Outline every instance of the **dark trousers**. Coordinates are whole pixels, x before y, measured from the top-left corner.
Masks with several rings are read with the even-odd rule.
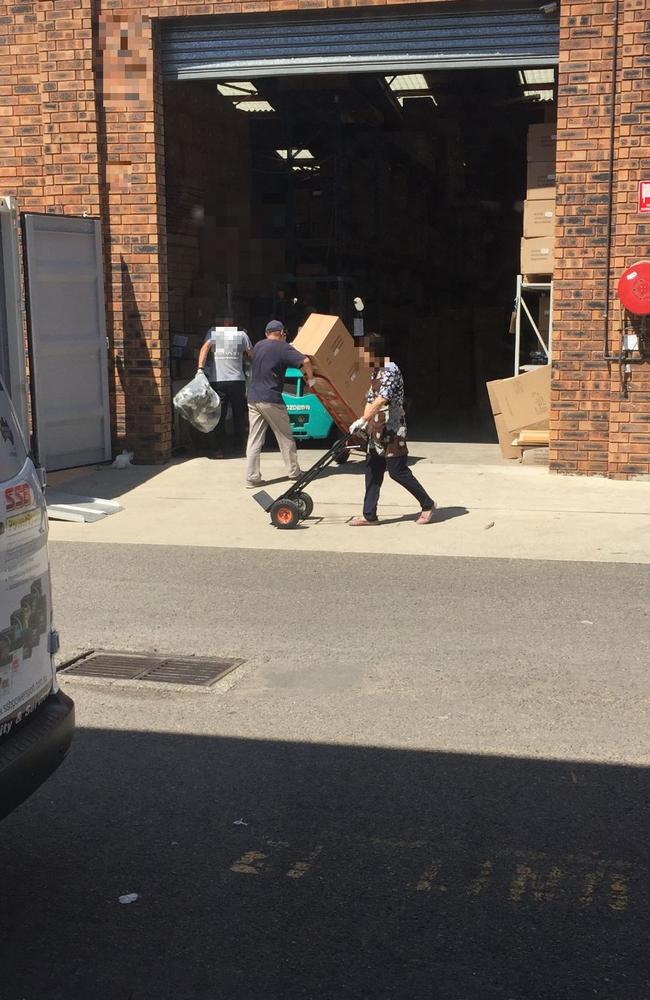
[[[377,520],[377,507],[385,472],[388,471],[389,476],[411,494],[420,505],[423,511],[429,510],[434,507],[434,502],[407,466],[407,455],[387,458],[376,454],[373,450],[369,448],[366,459],[366,489],[363,510],[363,514],[366,520],[372,521]]]
[[[209,383],[220,397],[222,406],[220,419],[215,432],[215,437],[218,447],[223,450],[226,439],[225,428],[229,405],[232,409],[233,429],[233,446],[236,453],[243,454],[247,435],[247,418],[248,412],[246,394],[245,381],[217,381]]]

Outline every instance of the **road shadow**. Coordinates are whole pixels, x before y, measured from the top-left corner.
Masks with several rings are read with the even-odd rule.
[[[629,1000],[649,996],[647,948],[649,771],[626,766],[369,747],[195,736],[182,734],[79,729],[71,757],[49,783],[3,823],[0,916],[4,997],[64,1000],[155,998],[159,1000],[320,1000]],[[137,892],[136,902],[121,906],[117,897]],[[214,710],[229,713],[222,700]]]
[[[466,507],[460,506],[451,506],[449,507],[442,507],[437,509],[435,517],[431,524],[441,523],[467,515],[471,512]]]

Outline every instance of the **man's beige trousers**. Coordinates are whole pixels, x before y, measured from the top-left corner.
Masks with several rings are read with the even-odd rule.
[[[289,476],[296,477],[300,474],[296,444],[292,434],[288,413],[284,403],[262,403],[248,404],[249,420],[249,432],[246,455],[247,459],[247,481],[254,481],[261,478],[260,465],[260,455],[264,442],[267,426],[271,428],[277,440]]]

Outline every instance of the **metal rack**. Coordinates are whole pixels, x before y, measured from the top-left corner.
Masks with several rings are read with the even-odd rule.
[[[517,277],[515,307],[515,341],[514,364],[514,375],[519,375],[521,367],[521,356],[522,313],[526,316],[549,364],[551,359],[553,323],[553,284],[550,278],[546,281],[529,281],[520,273]],[[532,295],[538,296],[546,292],[549,296],[549,324],[547,341],[542,335],[529,307],[529,302]]]

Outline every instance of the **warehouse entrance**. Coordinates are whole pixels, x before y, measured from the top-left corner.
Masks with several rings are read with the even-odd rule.
[[[351,331],[374,330],[383,333],[406,378],[411,430],[459,439],[490,440],[494,432],[484,382],[512,373],[514,340],[510,333],[513,296],[518,272],[527,176],[527,133],[530,125],[554,119],[554,58],[537,53],[516,65],[458,66],[365,72],[288,72],[265,76],[239,71],[228,78],[207,68],[190,81],[168,80],[165,91],[166,176],[170,320],[174,379],[182,382],[192,371],[201,338],[212,323],[231,319],[258,339],[269,316],[282,318],[293,335],[311,311],[340,314]]]

